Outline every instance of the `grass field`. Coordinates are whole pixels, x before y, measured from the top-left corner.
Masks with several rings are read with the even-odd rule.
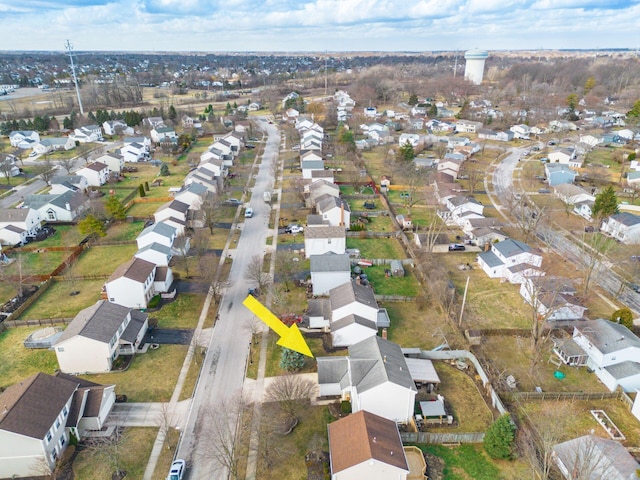
[[[394,238],[379,238],[373,239],[348,237],[346,240],[346,244],[347,248],[360,250],[361,258],[404,259],[406,256],[399,241]]]
[[[164,200],[160,200],[156,202],[133,203],[126,213],[128,216],[132,216],[140,218],[153,217],[153,215],[165,202]]]
[[[120,468],[126,472],[126,479],[141,480],[156,437],[158,432],[157,428],[126,428],[121,437],[117,449]],[[116,450],[115,444],[89,449],[83,449],[79,451],[74,461],[73,470],[76,479],[107,479],[112,478],[113,468],[113,456]],[[164,478],[167,472],[162,472],[162,477],[158,476],[153,478]]]
[[[8,328],[0,333],[0,390],[18,382],[29,376],[39,372],[53,374],[58,367],[55,353],[47,349],[29,349],[24,347],[23,342],[29,335],[35,331],[42,329],[44,327],[18,327],[14,328]]]
[[[84,237],[78,230],[77,226],[65,225],[55,225],[55,233],[46,239],[32,244],[33,245],[38,247],[59,246],[74,246],[79,244]]]
[[[110,225],[107,231],[107,235],[103,240],[110,241],[134,241],[136,238],[144,228],[144,222],[140,221],[134,222],[117,222]]]
[[[158,326],[161,328],[195,328],[206,296],[203,294],[190,294],[180,293],[174,301],[165,305],[158,312],[150,312],[150,316],[158,319]]]
[[[9,265],[2,267],[4,274],[10,276],[18,276],[21,271],[23,276],[34,275],[43,275],[50,274],[56,268],[70,255],[70,251],[36,251],[17,253],[12,253],[11,256],[15,261]]]
[[[93,246],[87,249],[81,254],[69,273],[78,276],[92,275],[111,274],[117,266],[131,259],[137,250],[137,246],[134,244],[126,245],[102,246]]]
[[[83,375],[82,377],[94,382],[102,384],[115,384],[117,394],[126,394],[129,402],[168,402],[172,394],[188,348],[186,345],[162,345],[156,350],[149,350],[145,353],[136,355],[128,370],[120,372],[90,375]],[[158,365],[163,365],[160,372]]]
[[[101,290],[105,280],[90,280],[86,281],[54,281],[40,297],[28,308],[20,315],[19,320],[32,319],[63,318],[73,318],[82,309],[94,304],[99,298]],[[69,294],[74,291],[79,291],[79,294],[72,296]]]
[[[381,266],[374,266],[363,269],[363,273],[367,274],[369,280],[373,286],[376,294],[383,295],[391,295],[414,296],[419,295],[421,290],[416,278],[410,266],[405,267],[405,277],[396,277],[392,276],[388,277],[385,274],[385,269],[389,269],[391,265],[383,265]]]

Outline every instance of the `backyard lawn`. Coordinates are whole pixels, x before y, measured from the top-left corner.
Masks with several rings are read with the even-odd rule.
[[[18,276],[21,272],[23,276],[34,275],[45,275],[49,274],[56,268],[70,255],[71,251],[48,251],[50,250],[38,251],[33,251],[10,253],[10,257],[15,260],[10,265],[1,267],[3,270],[3,274],[11,276]]]
[[[54,225],[55,233],[46,239],[38,242],[31,243],[30,246],[34,246],[39,248],[51,246],[74,246],[79,244],[84,237],[78,230],[77,226],[73,225]]]
[[[116,446],[112,444],[95,448],[84,448],[79,451],[73,463],[73,471],[76,479],[108,479],[112,478],[114,460],[114,456],[117,452],[120,468],[126,472],[126,479],[141,480],[143,476],[158,430],[157,428],[126,428],[121,437],[116,451]],[[166,472],[162,472],[162,477],[158,476],[153,478],[164,478]]]
[[[127,395],[129,402],[168,402],[172,394],[181,368],[188,349],[188,345],[162,345],[156,350],[149,349],[145,354],[137,354],[129,368],[125,371],[90,375],[82,375],[82,377],[94,382],[107,385],[116,384],[116,393]],[[161,375],[158,369],[162,364]]]
[[[20,315],[19,320],[36,319],[61,318],[73,318],[82,309],[92,305],[99,299],[104,280],[88,280],[86,281],[54,281],[40,297],[28,308]],[[69,295],[75,291],[79,291],[78,295]]]
[[[158,208],[167,202],[163,199],[156,202],[147,202],[133,203],[126,213],[129,216],[140,218],[152,218],[154,213],[158,210]]]
[[[395,259],[401,259],[406,258],[406,256],[399,241],[394,238],[361,238],[347,237],[346,242],[347,249],[359,249],[361,258],[365,259],[370,258]]]
[[[126,245],[102,246],[92,246],[87,249],[81,254],[69,273],[75,276],[98,275],[110,275],[115,269],[119,265],[131,259],[137,250],[136,244],[128,244]]]
[[[135,241],[136,237],[141,233],[144,228],[144,221],[137,221],[135,222],[116,222],[110,225],[107,231],[107,236],[102,238],[106,241]]]
[[[58,367],[55,353],[47,349],[29,349],[24,347],[23,342],[30,334],[45,327],[17,327],[13,328],[8,328],[0,333],[0,390],[18,382],[29,376],[39,372],[53,374]]]
[[[421,288],[410,266],[405,266],[405,277],[400,277],[392,276],[386,277],[385,270],[391,267],[388,265],[375,266],[364,268],[363,271],[368,277],[368,279],[374,288],[375,293],[379,295],[387,295],[416,296],[421,293]]]

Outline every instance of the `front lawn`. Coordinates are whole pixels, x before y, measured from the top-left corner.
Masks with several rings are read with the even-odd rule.
[[[127,371],[90,375],[82,375],[82,377],[94,382],[107,385],[115,383],[117,394],[127,395],[129,402],[168,402],[171,397],[188,349],[188,345],[162,345],[156,350],[149,349],[145,354],[137,354]],[[161,364],[161,371],[158,369]]]
[[[23,342],[30,334],[45,327],[16,327],[14,328],[8,328],[0,333],[0,390],[18,382],[29,376],[39,372],[53,374],[58,367],[55,353],[51,350],[45,349],[29,349],[24,347]]]
[[[195,294],[179,293],[173,302],[163,305],[159,311],[149,313],[150,317],[158,318],[158,328],[195,328],[197,324],[206,296],[205,294]]]
[[[361,258],[365,259],[370,258],[393,259],[404,259],[406,256],[399,241],[394,238],[363,238],[347,237],[346,242],[347,249],[359,249]]]
[[[84,448],[79,451],[73,463],[73,472],[76,479],[111,479],[115,469],[113,468],[114,456],[117,452],[120,468],[126,472],[126,479],[137,480],[142,479],[158,432],[158,428],[126,428],[123,433],[117,446],[113,443],[102,447],[90,448]],[[162,477],[153,478],[163,478],[166,472],[162,472]]]
[[[28,308],[20,316],[18,320],[58,318],[73,318],[80,310],[90,306],[98,300],[105,280],[88,280],[86,281],[54,281],[40,297]],[[75,295],[69,295],[75,291],[80,292]]]

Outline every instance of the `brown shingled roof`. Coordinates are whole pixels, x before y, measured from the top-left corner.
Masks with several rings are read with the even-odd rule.
[[[331,472],[335,474],[354,466],[370,460],[375,460],[404,470],[409,471],[398,429],[395,422],[365,411],[360,411],[328,425],[329,444],[331,460]]]
[[[109,278],[107,282],[110,282],[121,277],[125,277],[142,283],[149,277],[156,265],[140,258],[134,257],[134,258],[120,265]]]

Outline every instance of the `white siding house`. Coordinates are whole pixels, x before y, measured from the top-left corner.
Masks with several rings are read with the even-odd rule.
[[[104,185],[107,181],[109,177],[109,167],[105,164],[101,162],[95,162],[90,164],[85,167],[80,169],[75,172],[76,175],[80,175],[85,177],[89,186],[100,186]]]
[[[601,226],[600,231],[616,239],[625,244],[636,244],[640,243],[640,216],[626,212],[622,212],[617,214],[612,215],[604,220]]]
[[[543,273],[536,269],[542,265],[542,256],[537,253],[528,245],[513,239],[507,239],[491,246],[491,250],[480,254],[477,259],[480,266],[490,278],[505,278],[512,283],[522,283],[527,276],[539,275]]]
[[[156,265],[140,258],[134,257],[133,259],[119,266],[109,278],[105,284],[106,293],[109,301],[126,307],[139,309],[146,308],[149,301],[156,293],[154,286],[154,280],[156,272]]]
[[[310,270],[311,280],[313,287],[313,295],[327,295],[330,290],[343,284],[348,283],[351,279],[351,267],[348,254],[340,254],[328,253],[323,255],[312,255],[310,258]]]
[[[320,227],[306,228],[304,232],[305,238],[305,257],[309,259],[311,255],[320,255],[331,252],[338,254],[344,254],[346,251],[346,238],[345,227],[318,226]]]

